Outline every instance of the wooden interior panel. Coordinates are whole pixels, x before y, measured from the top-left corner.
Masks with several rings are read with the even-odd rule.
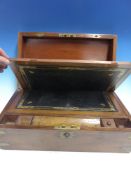
[[[19,57],[26,58],[50,59],[67,59],[72,60],[70,59],[81,60],[93,60],[110,61],[115,60],[116,44],[115,39],[116,41],[116,36],[114,35],[87,35],[89,34],[82,35],[78,34],[70,35],[59,34],[33,33],[20,33],[19,45]]]
[[[37,58],[56,59],[75,59],[99,60],[103,61],[106,60],[110,60],[112,53],[111,54],[111,49],[112,41],[104,40],[99,40],[97,41],[93,39],[86,40],[84,39],[75,39],[69,40],[61,38],[59,39],[46,39],[48,38],[43,39],[31,38],[32,39],[28,38],[30,39],[25,39],[24,48],[23,58]]]

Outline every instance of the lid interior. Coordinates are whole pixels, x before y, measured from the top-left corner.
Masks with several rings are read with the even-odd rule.
[[[63,36],[65,35],[57,34],[53,35],[43,34],[43,36],[38,33],[36,34],[30,34],[29,32],[29,36],[26,32],[26,35],[22,34],[21,35],[22,39],[20,41],[22,42],[18,44],[23,46],[22,47],[18,47],[22,49],[19,53],[19,57],[24,58],[28,58],[49,59],[64,59],[85,60],[94,60],[107,61],[111,61],[115,59],[115,35],[106,36],[100,35],[75,35],[75,37],[67,37],[68,35],[64,37]]]

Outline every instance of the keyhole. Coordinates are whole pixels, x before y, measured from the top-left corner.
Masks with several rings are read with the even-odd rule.
[[[63,134],[67,139],[70,135],[70,133],[66,132]]]

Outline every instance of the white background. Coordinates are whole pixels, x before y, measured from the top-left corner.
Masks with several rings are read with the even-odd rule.
[[[100,174],[101,175],[118,175],[116,174],[123,175],[130,175],[131,173],[131,154],[120,154],[112,153],[114,154],[106,153],[86,153],[58,152],[26,151],[9,151],[1,150],[0,153],[0,174],[3,175],[57,175],[83,175],[87,174],[96,175]]]

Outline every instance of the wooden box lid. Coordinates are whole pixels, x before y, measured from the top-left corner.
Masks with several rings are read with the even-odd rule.
[[[55,59],[86,60],[108,61],[115,61],[116,59],[116,42],[117,38],[116,35],[96,34],[80,34],[58,33],[54,33],[34,32],[20,32],[19,34],[18,49],[18,57],[21,58],[48,59]]]

